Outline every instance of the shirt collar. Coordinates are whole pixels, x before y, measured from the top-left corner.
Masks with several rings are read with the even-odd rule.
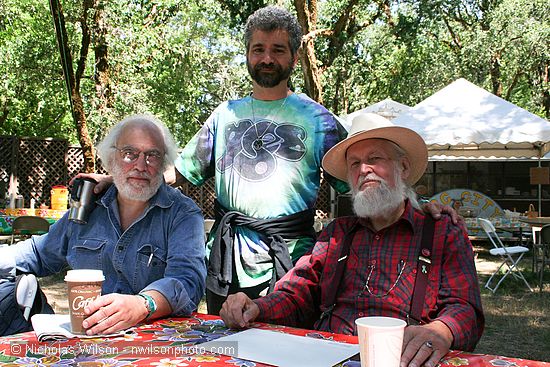
[[[408,224],[412,231],[414,232],[417,230],[417,225],[416,227],[414,222],[418,220],[417,216],[418,211],[413,207],[409,199],[405,199],[405,207],[403,212],[400,218],[394,223],[388,227],[387,226],[384,230],[392,227],[398,223],[402,221]],[[360,220],[361,225],[365,226],[364,220]],[[420,227],[418,228],[422,228],[422,223],[419,223]]]

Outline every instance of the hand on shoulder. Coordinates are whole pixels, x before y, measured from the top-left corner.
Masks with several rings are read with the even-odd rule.
[[[441,214],[448,214],[451,218],[452,223],[455,225],[461,226],[464,228],[466,227],[464,220],[458,213],[458,212],[451,207],[447,205],[443,205],[438,202],[432,201],[421,205],[421,209],[427,214],[431,215],[435,220],[441,219]]]
[[[107,190],[109,186],[114,182],[112,176],[108,175],[93,173],[79,173],[69,181],[69,185],[73,185],[75,178],[86,178],[95,180],[98,184],[94,188],[94,193],[99,194]]]

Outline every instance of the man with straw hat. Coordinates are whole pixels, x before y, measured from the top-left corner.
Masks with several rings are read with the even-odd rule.
[[[293,269],[278,282],[274,292],[253,301],[241,293],[230,296],[223,306],[221,316],[229,327],[245,327],[256,320],[348,334],[356,333],[354,319],[365,316],[388,316],[406,320],[409,326],[405,330],[401,366],[434,366],[450,349],[473,350],[483,331],[484,321],[472,247],[463,228],[452,224],[451,218],[445,215],[439,221],[434,221],[420,210],[411,186],[419,180],[427,166],[428,156],[426,145],[422,138],[412,130],[394,125],[377,114],[362,114],[354,119],[348,137],[328,151],[322,162],[323,168],[336,178],[347,180],[352,189],[353,205],[356,216],[337,218],[323,231],[311,253],[301,258]]]

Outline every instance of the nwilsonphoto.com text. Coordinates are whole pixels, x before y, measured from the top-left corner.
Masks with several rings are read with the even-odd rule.
[[[53,342],[46,345],[42,345],[12,342],[10,345],[10,351],[12,355],[37,355],[60,356],[71,354],[74,355],[94,355],[98,356],[113,355],[135,356],[141,358],[148,357],[169,356],[173,357],[195,355],[220,354],[234,356],[238,355],[238,342],[227,342],[211,343],[206,347],[200,345],[188,346],[179,345],[175,346],[161,345],[153,343],[144,343],[140,344],[119,342],[116,346],[112,346],[92,343],[77,342],[73,345],[64,345],[64,343]]]

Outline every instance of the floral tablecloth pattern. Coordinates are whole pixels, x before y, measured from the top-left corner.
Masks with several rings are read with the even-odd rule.
[[[42,209],[31,209],[27,208],[11,209],[0,209],[0,215],[10,216],[14,217],[27,215],[44,217],[45,218],[59,219],[68,211],[66,210]]]
[[[111,338],[75,339],[60,341],[38,342],[33,331],[8,337],[0,337],[0,366],[58,366],[99,367],[138,366],[143,365],[163,367],[188,366],[226,366],[253,367],[267,365],[218,354],[201,351],[200,344],[237,332],[226,328],[221,320],[216,316],[200,314],[195,314],[189,318],[178,318],[157,320],[149,324],[144,324],[125,336]],[[549,363],[487,355],[472,354],[453,350],[442,361],[440,366],[462,366],[485,367],[493,366],[510,367],[550,367]],[[255,327],[273,330],[296,335],[333,340],[348,343],[357,343],[357,337],[306,330],[261,323],[256,323]]]

